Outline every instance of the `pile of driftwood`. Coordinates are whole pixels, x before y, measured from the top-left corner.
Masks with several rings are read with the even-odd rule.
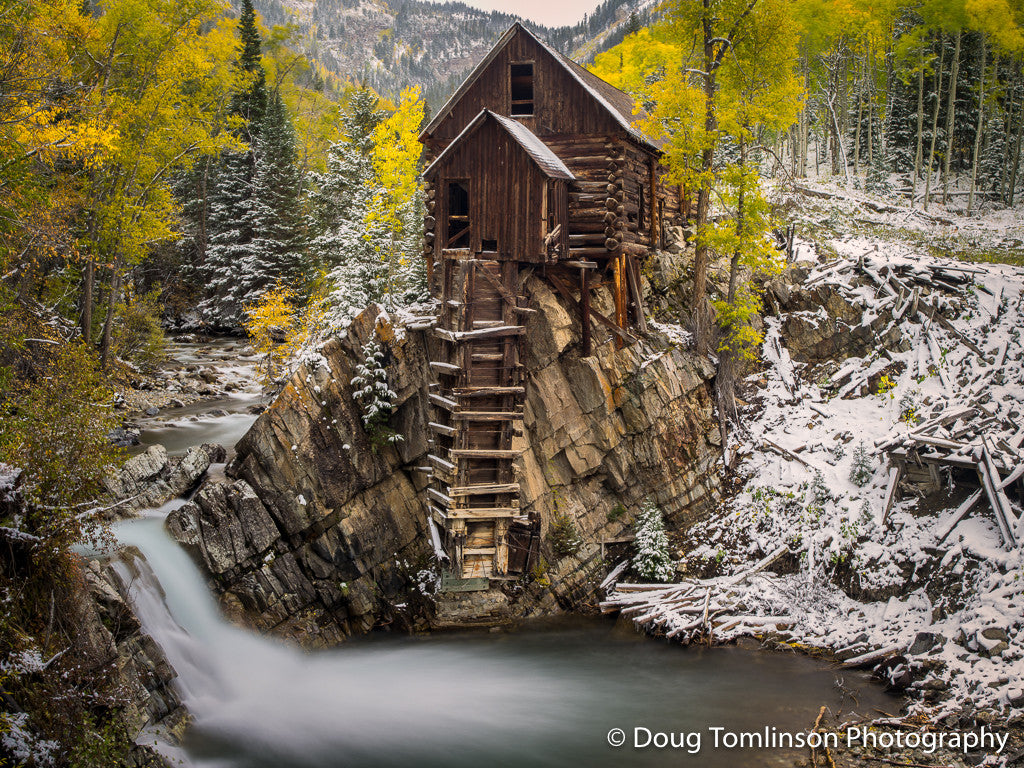
[[[621,583],[616,581],[628,565],[628,561],[622,563],[608,575],[601,586],[608,597],[599,605],[602,613],[618,613],[649,633],[677,639],[686,644],[724,642],[742,635],[758,634],[770,630],[780,630],[796,623],[790,615],[760,615],[761,606],[748,582],[789,551],[783,545],[751,568],[738,575],[708,579],[691,579],[669,584]]]
[[[878,441],[875,448],[887,457],[889,466],[888,486],[881,518],[884,523],[901,490],[926,494],[941,489],[943,474],[961,481],[977,476],[980,487],[939,524],[939,542],[945,540],[960,520],[985,498],[992,509],[1005,547],[1013,547],[1024,535],[1024,522],[1011,497],[1024,498],[1020,484],[1024,471],[1024,428],[985,400],[992,383],[1019,380],[1022,367],[1008,360],[1008,343],[1004,339],[986,352],[956,328],[944,314],[959,309],[969,290],[989,295],[978,302],[978,309],[997,321],[1007,307],[1000,286],[993,290],[973,278],[982,271],[968,265],[922,261],[889,263],[870,250],[856,259],[836,259],[811,273],[805,287],[830,284],[849,301],[864,304],[875,314],[889,317],[881,337],[897,324],[907,320],[915,322],[914,354],[901,356],[914,377],[938,376],[946,396],[931,404],[930,412],[914,414],[920,422],[907,425],[901,434]],[[894,365],[897,357],[885,350],[866,367],[861,359],[850,360],[830,377],[839,397],[857,396]],[[874,296],[865,296],[865,286]]]
[[[938,490],[942,484],[940,471],[944,469],[959,476],[966,470],[968,477],[976,474],[981,487],[939,523],[937,536],[939,543],[945,540],[956,526],[983,498],[987,500],[995,517],[1004,546],[1012,549],[1024,535],[1024,520],[1011,500],[1010,493],[1021,499],[1020,481],[1024,476],[1024,457],[1020,451],[1024,438],[1024,430],[999,416],[984,404],[975,404],[943,408],[936,416],[910,428],[905,435],[883,441],[878,447],[887,455],[890,466],[883,520],[888,513],[901,487],[909,486],[922,493]]]
[[[837,259],[814,271],[804,285],[807,289],[828,283],[853,304],[865,305],[864,285],[870,286],[875,296],[866,302],[873,313],[887,316],[890,322],[877,334],[884,338],[893,327],[907,320],[919,323],[918,353],[911,362],[911,374],[923,377],[936,372],[948,394],[953,395],[961,369],[944,355],[937,328],[942,329],[973,356],[972,366],[988,367],[981,379],[988,379],[1005,361],[1005,345],[991,368],[985,353],[951,323],[943,313],[971,287],[985,293],[992,293],[983,285],[973,283],[973,275],[982,273],[973,267],[935,263],[890,263],[869,251],[856,259]],[[840,398],[863,395],[866,386],[892,364],[892,359],[884,353],[865,369],[857,359],[842,367],[830,378]],[[995,315],[1001,311],[1001,296],[992,296],[990,311]],[[970,386],[980,392],[985,382],[980,381]]]

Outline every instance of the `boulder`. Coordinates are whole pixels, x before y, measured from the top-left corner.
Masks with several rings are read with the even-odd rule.
[[[115,515],[132,514],[142,509],[156,507],[184,494],[195,486],[212,463],[224,462],[226,455],[225,449],[216,443],[190,447],[185,455],[179,458],[169,458],[163,446],[159,445],[152,446],[143,453],[131,458],[118,470],[107,476],[104,481],[107,490],[114,502],[108,511]]]

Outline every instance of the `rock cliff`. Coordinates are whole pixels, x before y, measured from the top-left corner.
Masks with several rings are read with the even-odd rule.
[[[430,331],[404,328],[373,306],[357,318],[344,334],[325,343],[318,358],[303,365],[239,444],[225,484],[205,483],[191,502],[168,517],[171,532],[205,568],[228,613],[257,628],[291,637],[309,646],[335,644],[348,635],[391,624],[424,626],[435,614],[426,596],[433,584],[424,499],[430,371]],[[520,469],[524,512],[538,511],[546,532],[557,514],[571,520],[582,544],[570,555],[558,556],[545,536],[541,564],[532,576],[481,596],[468,608],[455,600],[441,609],[440,623],[484,610],[496,617],[520,616],[585,605],[604,571],[607,546],[623,548],[635,508],[647,496],[663,507],[671,527],[684,527],[709,508],[717,488],[719,456],[708,389],[713,367],[664,339],[646,339],[617,350],[611,342],[595,344],[594,355],[579,356],[580,320],[539,277],[524,277],[523,292],[532,298],[523,358],[529,372]],[[388,383],[396,396],[389,426],[405,438],[396,444],[375,446],[363,425],[351,382],[366,343],[376,335],[385,348]],[[610,297],[597,290],[594,308],[610,303]]]

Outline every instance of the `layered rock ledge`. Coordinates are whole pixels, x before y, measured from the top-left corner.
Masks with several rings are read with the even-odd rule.
[[[351,635],[382,626],[427,626],[437,615],[430,594],[434,575],[424,496],[428,448],[430,331],[404,328],[374,306],[357,317],[345,333],[324,344],[317,359],[305,363],[238,445],[236,458],[227,466],[228,484],[205,483],[191,502],[168,517],[170,532],[200,561],[229,615],[258,629],[291,637],[308,646],[332,645]],[[628,538],[633,512],[647,496],[663,507],[671,527],[684,527],[709,510],[717,493],[720,455],[709,392],[712,365],[664,339],[647,338],[617,350],[610,341],[596,345],[591,357],[579,356],[580,320],[542,279],[526,276],[522,287],[536,311],[528,319],[523,358],[529,374],[519,479],[524,512],[538,511],[546,535],[556,514],[570,517],[583,544],[571,555],[558,557],[545,535],[540,566],[522,579],[480,596],[492,620],[584,606],[605,571],[605,544]],[[376,336],[384,348],[389,385],[396,395],[390,425],[404,440],[379,447],[365,431],[351,383],[365,344]],[[595,307],[611,302],[598,290]]]

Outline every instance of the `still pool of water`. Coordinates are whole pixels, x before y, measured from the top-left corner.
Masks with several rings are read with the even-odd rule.
[[[309,653],[225,623],[197,568],[164,531],[162,515],[176,503],[143,519],[120,524],[115,533],[121,542],[139,547],[146,559],[116,565],[132,584],[133,603],[147,631],[159,641],[179,675],[178,686],[194,720],[186,735],[184,754],[197,768],[341,768],[345,766],[401,766],[410,768],[699,765],[713,768],[793,765],[806,751],[713,749],[711,726],[737,731],[807,731],[824,704],[834,713],[895,711],[900,704],[858,675],[803,656],[726,648],[690,649],[642,637],[609,621],[577,619],[507,632],[360,639],[335,650]],[[701,733],[701,752],[631,748],[634,729],[640,725],[653,731]],[[615,749],[605,740],[612,727],[627,731],[628,745]]]

